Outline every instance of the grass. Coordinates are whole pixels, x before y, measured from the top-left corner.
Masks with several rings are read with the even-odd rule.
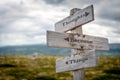
[[[5,58],[4,59],[0,59],[0,80],[73,80],[72,72],[68,72],[56,73],[55,70],[55,60],[60,57],[54,56],[37,56],[35,60],[31,59],[27,56],[12,56],[8,55],[10,56],[5,56]],[[85,69],[85,80],[120,80],[120,57],[99,57],[99,64],[98,66],[93,68]]]

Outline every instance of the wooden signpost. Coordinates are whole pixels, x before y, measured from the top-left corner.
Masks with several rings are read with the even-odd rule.
[[[108,43],[108,39],[100,37],[98,37],[87,35],[80,34],[68,33],[62,33],[50,31],[47,31],[47,45],[50,47],[62,47],[66,48],[79,49],[84,49],[82,48],[87,49],[91,49],[95,48],[97,50],[108,50],[109,48]]]
[[[79,26],[94,20],[93,6],[94,5],[91,5],[87,7],[78,11],[72,15],[71,15],[60,21],[55,24],[55,31],[60,32],[65,32],[69,30],[71,30],[75,28],[79,27]]]
[[[70,14],[71,15],[66,18],[60,21],[55,24],[55,31],[57,31],[58,32],[48,31],[47,32],[47,45],[50,47],[57,47],[70,48],[72,49],[72,53],[70,57],[60,58],[56,60],[56,72],[72,71],[73,73],[74,80],[84,80],[84,68],[88,68],[97,66],[98,65],[97,58],[96,53],[95,55],[95,50],[108,50],[109,48],[108,43],[108,39],[100,37],[98,37],[87,35],[83,35],[82,30],[82,25],[89,22],[94,20],[94,18],[93,5],[91,5],[83,9],[81,9],[75,8],[71,10]],[[64,33],[68,31],[72,32],[70,33]]]
[[[84,55],[83,56],[77,55],[70,57],[60,58],[56,60],[56,72],[73,71],[71,70],[74,70],[84,68],[94,67],[98,65],[97,62],[97,58],[95,54],[95,51],[94,50],[87,52],[83,53]]]

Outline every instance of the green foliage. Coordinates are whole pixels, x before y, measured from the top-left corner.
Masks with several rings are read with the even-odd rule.
[[[106,70],[104,70],[105,73],[110,74],[115,74],[118,75],[116,74],[120,75],[120,68],[118,67],[113,67],[113,68]]]
[[[107,75],[102,75],[104,76],[100,76],[93,79],[94,80],[120,80],[120,77],[119,76]]]
[[[120,80],[120,75],[119,77],[120,73],[120,67],[112,67],[114,68],[107,69],[103,71],[105,73],[107,74],[94,78],[93,80]]]
[[[55,71],[55,60],[58,58],[60,58],[60,55],[59,57],[55,56],[38,56],[34,59],[29,58],[31,57],[25,56],[5,56],[5,58],[0,60],[0,80],[73,80],[73,77],[71,72],[67,72],[57,73]],[[120,80],[120,57],[99,57],[99,64],[98,66],[93,68],[85,69],[85,80]]]
[[[53,77],[47,76],[41,76],[39,77],[38,77],[32,80],[57,80]]]
[[[6,68],[5,67],[7,68],[10,67],[16,67],[16,65],[8,64],[0,64],[0,67]]]

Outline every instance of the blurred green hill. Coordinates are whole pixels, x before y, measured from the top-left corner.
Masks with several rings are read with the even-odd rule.
[[[10,46],[0,47],[0,54],[4,54],[19,55],[28,55],[36,53],[40,55],[45,55],[50,56],[48,55],[55,56],[59,56],[63,55],[61,56],[70,55],[71,54],[71,50],[70,49],[62,48],[52,48],[45,46],[47,45],[42,44],[40,45],[28,45],[14,46]],[[113,56],[120,56],[120,44],[109,44],[110,48],[110,50],[108,51],[96,51],[97,54],[101,56],[107,56],[105,55],[110,56],[108,55]]]

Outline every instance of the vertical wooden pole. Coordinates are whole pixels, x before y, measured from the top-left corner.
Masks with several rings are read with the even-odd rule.
[[[73,74],[74,80],[84,80],[84,69],[79,69],[81,70],[77,70],[73,71]]]
[[[73,72],[73,76],[74,80],[84,80],[84,69],[80,69],[78,70],[74,70]],[[74,33],[83,34],[82,30],[82,26],[79,26],[79,27],[73,30],[71,30],[71,33]],[[75,15],[73,14],[80,10],[81,9],[75,8],[70,11],[70,15]],[[77,54],[78,50],[76,49],[72,49],[72,53],[71,56],[74,56],[74,54],[78,55],[80,54],[78,54]],[[79,52],[81,55],[84,53],[84,48],[83,50],[79,50]]]

